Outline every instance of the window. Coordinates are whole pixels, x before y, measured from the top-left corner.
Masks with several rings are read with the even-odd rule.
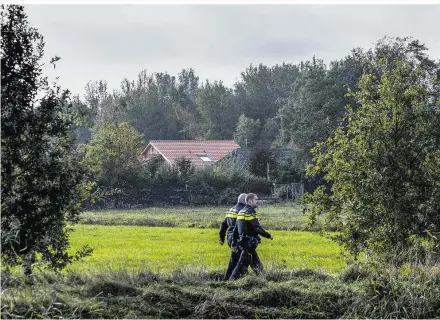
[[[214,161],[210,159],[207,154],[197,154],[197,156],[199,156],[202,161],[206,162],[210,162]]]

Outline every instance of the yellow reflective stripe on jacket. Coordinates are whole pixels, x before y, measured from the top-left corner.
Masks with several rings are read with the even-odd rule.
[[[226,213],[225,218],[231,218],[236,219],[238,214],[238,211],[234,208],[232,208]]]
[[[241,220],[250,221],[255,219],[258,217],[251,215],[253,214],[240,214],[237,216],[237,220]]]

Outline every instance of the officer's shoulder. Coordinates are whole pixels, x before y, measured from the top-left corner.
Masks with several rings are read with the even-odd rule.
[[[247,211],[249,207],[247,205],[243,207],[239,212],[240,213],[247,213]]]

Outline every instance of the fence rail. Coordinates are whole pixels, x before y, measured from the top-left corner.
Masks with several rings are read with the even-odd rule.
[[[272,194],[272,197],[277,198],[282,198],[287,200],[298,201],[300,198],[304,193],[304,183],[289,183],[287,184],[273,183],[271,190]]]

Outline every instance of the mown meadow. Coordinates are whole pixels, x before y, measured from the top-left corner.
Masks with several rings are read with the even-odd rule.
[[[228,207],[211,206],[203,207],[153,207],[146,209],[97,211],[84,212],[81,216],[80,224],[111,225],[128,225],[166,227],[197,228],[213,228],[218,229],[223,219]],[[280,204],[264,205],[258,209],[258,216],[263,226],[268,229],[273,230],[294,230],[301,231],[308,230],[308,218],[301,214],[300,207],[294,204],[288,203]],[[312,230],[319,230],[319,224],[318,227]]]
[[[194,229],[155,227],[83,225],[76,227],[76,231],[72,236],[73,249],[78,249],[81,245],[89,244],[94,251],[92,256],[86,258],[82,261],[74,263],[67,268],[68,271],[95,271],[109,268],[117,270],[126,269],[135,270],[140,267],[147,268],[159,273],[168,272],[176,269],[197,267],[212,271],[220,271],[226,268],[229,259],[230,251],[227,245],[221,246],[217,243],[218,233],[216,229]],[[345,263],[340,255],[342,249],[329,239],[322,237],[318,234],[306,232],[280,231],[273,231],[274,241],[263,239],[259,247],[259,254],[264,264],[269,267],[285,268],[321,268],[329,272],[338,272],[344,267]]]
[[[198,267],[213,271],[225,270],[230,254],[229,247],[218,245],[218,230],[227,207],[181,208],[150,208],[146,210],[128,210],[84,212],[80,225],[75,226],[75,231],[71,236],[72,249],[76,250],[87,244],[94,250],[93,255],[73,264],[66,269],[70,271],[94,271],[104,268],[135,270],[140,267],[148,268],[156,272],[169,272],[176,269]],[[264,239],[258,250],[263,262],[267,267],[288,268],[321,268],[333,273],[341,270],[345,264],[340,254],[342,249],[334,242],[327,237],[323,237],[317,232],[307,232],[307,218],[301,215],[299,207],[290,205],[272,205],[259,209],[259,217],[262,225],[273,233],[275,241]]]
[[[2,271],[1,318],[262,318],[434,318],[440,316],[440,268],[435,266],[405,265],[399,268],[384,268],[365,259],[355,262],[343,255],[343,249],[329,238],[333,234],[322,234],[316,230],[307,232],[307,218],[301,215],[299,207],[288,204],[263,206],[259,211],[260,223],[274,234],[274,241],[264,239],[258,249],[266,270],[260,277],[252,274],[238,280],[224,282],[222,277],[229,258],[229,248],[218,244],[218,229],[227,208],[219,207],[192,208],[188,207],[85,212],[71,236],[72,251],[87,243],[93,250],[92,255],[80,261],[75,261],[59,274],[36,266],[34,276],[23,277],[18,270],[11,272]]]

